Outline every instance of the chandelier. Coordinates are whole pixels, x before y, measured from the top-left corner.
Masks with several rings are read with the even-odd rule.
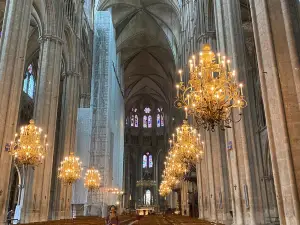
[[[9,148],[9,153],[15,157],[17,164],[35,166],[41,164],[45,156],[47,149],[48,144],[46,142],[47,135],[44,135],[44,138],[42,138],[42,129],[35,126],[34,120],[30,120],[29,125],[20,128],[20,136],[17,134],[15,134],[15,140],[10,143]]]
[[[165,163],[165,168],[162,175],[163,180],[160,186],[159,190],[160,196],[167,196],[172,190],[180,181],[192,166],[194,166],[198,160],[203,157],[203,148],[204,142],[201,142],[200,138],[200,134],[198,134],[196,129],[191,126],[189,126],[187,120],[184,120],[182,126],[176,129],[176,134],[172,134],[172,140],[170,140],[170,150],[166,159]]]
[[[58,170],[58,178],[65,182],[66,183],[71,184],[75,182],[76,180],[80,179],[81,175],[82,167],[82,162],[80,162],[78,157],[75,157],[74,153],[70,153],[70,155],[66,157],[65,158],[61,163],[61,165]]]
[[[84,186],[89,190],[94,190],[99,188],[100,186],[100,180],[101,180],[99,171],[97,169],[93,168],[89,169],[86,172],[84,180]]]
[[[169,156],[171,159],[178,160],[186,164],[195,164],[201,156],[203,153],[203,142],[201,142],[200,138],[200,134],[193,127],[188,125],[188,121],[184,120],[182,126],[177,128],[176,130],[176,134],[172,134],[172,140],[169,140],[170,144],[170,147]]]
[[[104,192],[106,192],[119,195],[123,195],[125,193],[123,191],[117,188],[102,188],[101,190]]]
[[[166,180],[163,180],[160,186],[159,190],[159,194],[164,197],[168,195],[170,192],[171,194],[172,189],[170,185],[168,184]]]
[[[231,116],[231,111],[236,108],[239,110],[240,121],[241,117],[241,109],[246,107],[247,103],[243,94],[243,84],[237,84],[236,79],[236,72],[230,70],[230,60],[226,60],[226,57],[219,54],[215,55],[211,50],[210,45],[204,45],[203,50],[200,54],[199,60],[197,61],[194,55],[190,61],[190,69],[189,73],[190,75],[188,83],[186,85],[182,80],[182,70],[179,71],[180,79],[180,83],[176,85],[177,93],[177,97],[175,101],[175,106],[185,110],[186,115],[193,115],[198,126],[202,126],[204,129],[214,131],[216,126],[218,126],[222,129],[229,128],[232,121]]]

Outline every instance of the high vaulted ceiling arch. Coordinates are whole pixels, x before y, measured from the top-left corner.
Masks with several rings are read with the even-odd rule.
[[[99,10],[105,10],[109,9],[111,12],[116,33],[116,39],[117,51],[120,55],[121,63],[124,69],[125,90],[126,104],[135,104],[136,101],[141,101],[145,98],[170,108],[172,104],[172,95],[174,84],[175,65],[176,63],[180,32],[180,9],[177,0],[103,0],[98,7]]]

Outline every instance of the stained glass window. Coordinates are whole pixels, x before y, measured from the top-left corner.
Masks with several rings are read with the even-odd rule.
[[[160,127],[161,126],[160,115],[161,114],[157,114],[157,127]]]
[[[34,94],[34,88],[35,84],[33,75],[32,74],[29,78],[28,90],[27,95],[28,93],[29,97],[33,98]]]
[[[152,116],[150,114],[148,117],[148,128],[152,128]]]
[[[25,78],[23,82],[23,91],[31,98],[33,98],[35,89],[35,82],[33,72],[33,67],[31,63],[28,67],[26,72],[25,73]]]
[[[145,113],[149,114],[151,111],[152,110],[148,107],[147,106],[144,110]]]
[[[143,155],[143,168],[147,168],[147,164],[148,158],[146,155]]]
[[[161,127],[164,127],[164,116],[165,115],[161,114]]]
[[[153,166],[153,162],[152,155],[150,155],[148,156],[149,164],[149,168],[152,168]]]
[[[145,192],[146,198],[146,205],[151,205],[151,191],[150,190],[146,190],[146,194]]]
[[[28,71],[31,75],[32,74],[33,68],[33,67],[31,63],[28,67]]]
[[[147,125],[148,122],[147,117],[148,116],[144,115],[143,120],[143,127],[146,128],[147,128],[148,124]]]
[[[134,127],[134,115],[131,115],[131,127]]]
[[[135,115],[135,127],[138,127],[139,125],[138,119],[138,115]]]

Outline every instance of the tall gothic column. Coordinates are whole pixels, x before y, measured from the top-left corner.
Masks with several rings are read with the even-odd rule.
[[[201,164],[203,160],[202,158],[199,163],[198,162],[196,166],[197,180],[198,196],[198,205],[199,215],[199,219],[204,219],[204,212],[203,195],[202,179],[202,175]]]
[[[281,225],[300,225],[300,198],[299,153],[299,126],[300,122],[299,101],[299,53],[296,52],[299,48],[297,41],[299,34],[298,16],[295,12],[296,6],[296,1],[274,0],[271,5],[266,1],[250,0],[251,11],[258,63],[261,86],[266,118],[274,179],[278,209]]]
[[[39,168],[34,171],[33,180],[28,186],[26,204],[27,211],[25,217],[25,222],[31,222],[44,221],[48,220],[50,193],[54,146],[55,140],[56,123],[60,81],[61,69],[62,45],[62,41],[59,37],[55,37],[51,35],[48,35],[41,38],[41,51],[39,64],[40,68],[37,83],[37,88],[36,92],[37,96],[35,104],[35,108],[34,117],[38,125],[42,127],[48,136],[48,142],[49,144],[47,154],[43,163]]]
[[[210,207],[210,221],[211,221],[215,222],[217,219],[216,204],[215,189],[215,185],[214,166],[213,154],[212,151],[213,151],[212,146],[212,135],[210,131],[205,131],[205,144],[206,142],[205,154],[207,162],[208,174],[209,192],[207,193],[209,197]]]
[[[251,160],[255,160],[255,155],[254,151],[255,147],[254,138],[254,133],[252,123],[251,111],[253,106],[248,97],[247,74],[245,58],[245,45],[243,35],[240,7],[240,1],[236,0],[228,0],[224,1],[217,1],[216,3],[218,12],[216,13],[219,39],[219,46],[221,51],[233,59],[234,68],[238,71],[240,81],[246,83],[245,96],[247,97],[248,105],[244,111],[243,109],[244,114],[240,122],[232,124],[232,129],[227,129],[227,142],[232,142],[233,148],[230,153],[231,155],[229,163],[231,163],[232,187],[234,187],[233,194],[234,218],[236,224],[255,224],[262,221],[262,217],[259,216],[260,194],[260,188],[257,182],[258,182],[257,172],[255,167],[250,167]],[[233,114],[233,121],[237,121],[239,116],[235,111]]]
[[[9,183],[11,164],[11,156],[5,150],[5,145],[10,142],[13,138],[17,123],[19,108],[20,97],[22,88],[24,65],[24,59],[26,55],[30,19],[32,4],[32,0],[25,0],[21,1],[17,0],[6,1],[6,5],[1,39],[0,44],[0,113],[0,181],[0,224],[6,220],[6,214],[7,210],[6,205],[9,194]]]
[[[59,153],[58,162],[62,161],[66,156],[75,151],[76,127],[77,116],[77,112],[79,99],[79,83],[78,85],[79,78],[79,74],[72,71],[68,71],[65,75],[64,79],[63,90],[63,98],[61,112],[60,136],[59,145],[60,146],[59,150],[61,150]],[[56,187],[56,195],[57,205],[56,210],[58,214],[58,219],[70,218],[71,200],[72,186],[64,184],[59,180]]]

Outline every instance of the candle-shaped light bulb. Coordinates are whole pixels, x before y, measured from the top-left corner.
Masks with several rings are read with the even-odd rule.
[[[185,116],[187,120],[188,111],[188,108],[186,106],[185,109]]]
[[[179,85],[177,83],[176,87],[177,93],[177,97],[179,97]]]
[[[230,71],[230,65],[231,61],[229,60],[227,60],[228,72]]]
[[[182,70],[180,68],[179,72],[180,78],[180,82],[182,82]]]
[[[243,96],[243,84],[241,83],[240,82],[239,86],[241,90],[241,96]]]

